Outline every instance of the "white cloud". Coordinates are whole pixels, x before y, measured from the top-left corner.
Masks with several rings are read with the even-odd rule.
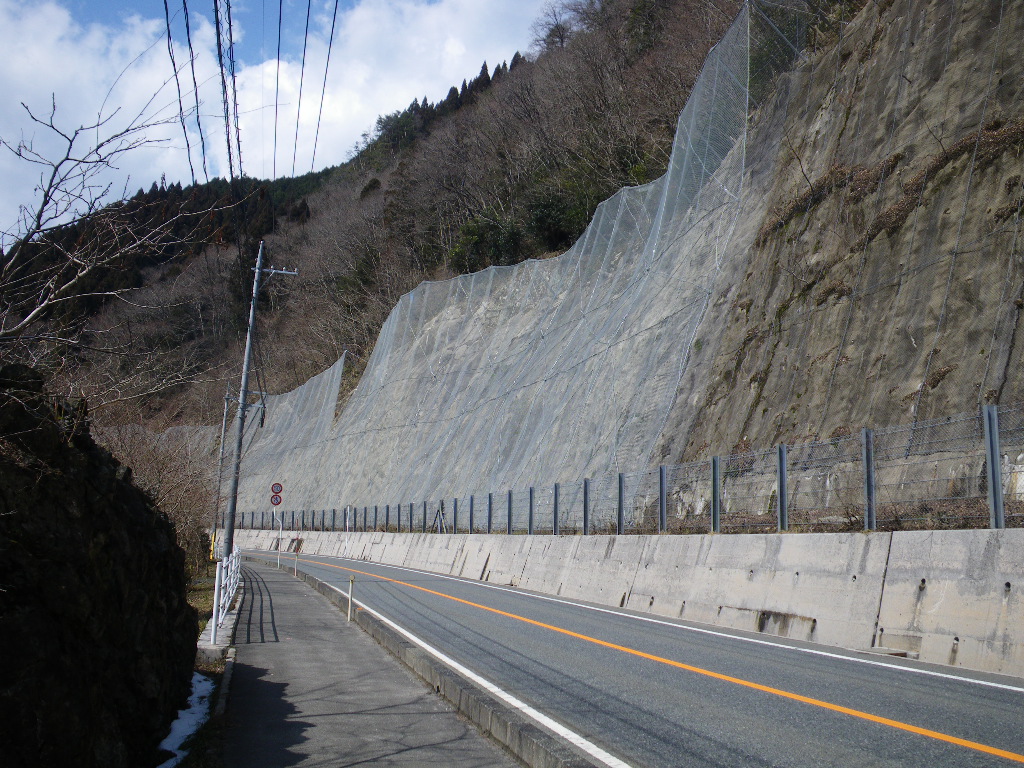
[[[406,107],[414,98],[443,99],[449,87],[475,75],[485,58],[491,68],[528,46],[529,26],[545,0],[358,0],[338,17],[316,153],[316,169],[342,162],[362,133],[371,127],[378,115]],[[163,19],[129,15],[116,26],[80,23],[56,0],[25,5],[17,0],[0,0],[0,28],[7,39],[19,41],[0,62],[0,89],[7,96],[0,108],[0,136],[10,142],[35,137],[37,150],[43,147],[43,132],[32,129],[18,102],[24,102],[38,112],[48,112],[51,92],[56,100],[58,122],[68,128],[93,122],[101,108],[105,117],[118,110],[110,125],[120,126],[141,111],[149,118],[172,118],[177,112],[177,95],[167,54]],[[290,175],[294,150],[296,174],[310,170],[324,73],[333,2],[319,3],[311,21],[297,142],[296,115],[299,102],[301,43],[290,51],[280,66],[276,175]],[[275,59],[244,65],[239,55],[237,73],[242,151],[245,173],[266,178],[273,173]],[[228,175],[213,25],[190,8],[193,40],[210,177]],[[155,131],[151,138],[167,140],[161,146],[142,150],[123,161],[116,184],[133,189],[147,187],[164,173],[169,181],[191,181],[180,123]],[[30,203],[38,173],[8,155],[1,158],[0,225],[7,230],[16,218],[18,204]],[[194,101],[186,44],[175,25],[175,47],[186,108]],[[187,124],[196,176],[203,180],[199,135],[192,117]],[[249,20],[236,4],[236,39],[257,28],[259,20]]]

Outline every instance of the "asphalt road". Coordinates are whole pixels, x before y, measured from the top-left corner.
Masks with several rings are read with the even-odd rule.
[[[333,604],[302,581],[266,565],[247,563],[243,568],[246,587],[235,638],[237,653],[227,710],[224,759],[225,768],[340,768],[371,765],[395,768],[514,768],[517,763],[454,711],[344,615]]]
[[[984,674],[711,628],[535,594],[512,588],[339,558],[299,556],[300,568],[344,590],[353,574],[357,601],[630,766],[720,766],[853,767],[910,766],[998,766],[1024,763],[1024,680]]]

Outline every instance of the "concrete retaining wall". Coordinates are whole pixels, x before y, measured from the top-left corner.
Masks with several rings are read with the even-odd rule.
[[[535,536],[285,532],[285,547],[299,537],[302,553],[340,556],[517,586],[539,592],[721,626],[858,649],[883,647],[918,655],[922,660],[1014,675],[1024,675],[1024,606],[1019,595],[1024,586],[1024,529],[871,533],[657,536]],[[276,549],[277,532],[240,530],[234,538],[241,548]]]

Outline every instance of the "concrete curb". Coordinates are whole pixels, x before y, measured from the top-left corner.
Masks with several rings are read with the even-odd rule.
[[[225,667],[218,690],[216,703],[212,713],[214,717],[221,716],[225,713],[236,654],[236,648],[230,647],[227,652],[225,659]]]
[[[228,613],[225,618],[224,624],[218,632],[219,636],[217,645],[212,643],[212,622],[208,622],[197,642],[196,663],[214,663],[224,660],[234,642],[235,634],[239,618],[239,611],[243,601],[245,593],[244,581],[241,581],[234,602],[234,606]]]
[[[535,723],[414,645],[365,611],[356,610],[353,619],[373,639],[412,671],[487,735],[500,744],[530,768],[602,768],[598,764],[581,755],[561,740],[538,727]],[[348,596],[299,568],[298,576],[326,597],[341,610],[348,611]],[[261,562],[276,567],[276,558],[264,558],[246,553],[242,559]],[[281,571],[291,571],[293,567],[282,564]]]

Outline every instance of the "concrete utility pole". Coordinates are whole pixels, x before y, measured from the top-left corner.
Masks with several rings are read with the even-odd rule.
[[[226,558],[233,550],[233,533],[235,522],[242,447],[249,392],[248,386],[258,297],[262,273],[272,274],[298,275],[297,271],[282,270],[273,268],[263,269],[264,249],[264,242],[261,240],[254,270],[254,282],[242,372],[237,411],[234,458],[228,497],[228,505],[224,525],[225,529],[223,554]]]

